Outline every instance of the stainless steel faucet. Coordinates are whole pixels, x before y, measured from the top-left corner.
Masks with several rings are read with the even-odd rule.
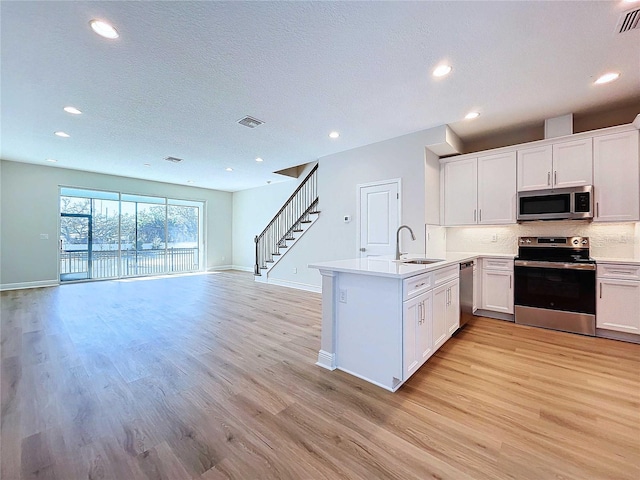
[[[400,260],[400,251],[399,247],[400,235],[400,231],[404,228],[408,229],[411,235],[413,241],[417,240],[414,234],[414,233],[410,227],[406,225],[402,225],[397,229],[396,236],[396,249],[395,260]]]

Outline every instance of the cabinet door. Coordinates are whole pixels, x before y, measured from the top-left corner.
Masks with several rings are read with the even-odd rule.
[[[596,327],[599,328],[635,334],[640,334],[640,282],[636,281],[609,279],[600,279],[598,283],[598,292],[596,315]]]
[[[476,223],[477,213],[477,158],[451,162],[444,164],[444,217],[445,225],[449,226],[456,225],[470,225]]]
[[[640,187],[639,154],[639,133],[635,131],[595,137],[593,141],[594,149],[594,185],[595,207],[594,221],[636,221],[640,219]]]
[[[593,147],[591,138],[587,138],[553,145],[553,163],[552,184],[554,188],[560,188],[589,185],[593,184]]]
[[[447,311],[448,304],[449,284],[446,283],[437,287],[433,291],[433,316],[432,320],[433,330],[433,351],[435,352],[441,345],[445,343],[448,338]]]
[[[510,314],[513,314],[513,275],[511,271],[482,270],[482,308],[488,310]]]
[[[459,328],[460,313],[459,292],[459,278],[447,284],[449,285],[449,300],[447,310],[447,316],[448,338]]]
[[[484,157],[478,157],[478,224],[516,224],[516,151]]]
[[[517,191],[527,191],[551,188],[552,160],[552,146],[543,146],[519,150],[517,152]]]
[[[403,305],[403,380],[407,379],[428,359],[432,352],[432,339],[431,335],[432,327],[432,292],[428,292],[407,301]]]

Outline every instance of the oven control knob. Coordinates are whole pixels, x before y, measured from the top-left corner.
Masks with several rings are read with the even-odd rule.
[[[526,239],[526,243],[529,244],[531,243],[531,239]]]
[[[582,244],[585,245],[588,243],[586,239],[584,239],[583,241],[582,239]]]
[[[526,242],[525,241],[524,239],[520,239],[520,242],[521,244]]]
[[[578,239],[574,239],[573,242],[574,245],[578,245],[579,244],[579,240]]]

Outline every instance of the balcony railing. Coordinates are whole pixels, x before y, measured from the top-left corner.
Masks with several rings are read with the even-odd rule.
[[[167,249],[108,251],[92,251],[90,261],[88,251],[80,251],[66,250],[60,252],[60,271],[61,279],[65,280],[88,278],[94,279],[107,278],[112,278],[120,276],[134,276],[195,271],[199,269],[199,248],[169,248]],[[117,270],[120,264],[120,271]]]

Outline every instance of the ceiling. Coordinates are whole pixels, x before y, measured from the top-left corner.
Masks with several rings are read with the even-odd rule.
[[[640,98],[640,30],[613,34],[620,12],[639,7],[640,3],[618,1],[430,2],[160,2],[85,2],[79,1],[1,2],[1,117],[0,158],[229,191],[235,191],[284,180],[275,171],[316,160],[323,156],[447,123],[463,139],[568,113],[588,110]],[[120,38],[111,41],[92,33],[90,19],[105,19],[117,28]],[[595,86],[593,80],[607,71],[620,71],[621,77],[613,83]],[[248,114],[266,123],[252,130],[235,122]],[[442,62],[454,66],[448,77],[434,78],[430,72]],[[76,106],[84,114],[72,115],[62,111],[64,106]],[[464,120],[465,113],[474,110],[482,113],[476,120]],[[162,160],[169,155],[184,159],[178,164]],[[54,137],[54,131],[66,131],[71,138]],[[327,137],[334,129],[340,132],[338,140]]]

